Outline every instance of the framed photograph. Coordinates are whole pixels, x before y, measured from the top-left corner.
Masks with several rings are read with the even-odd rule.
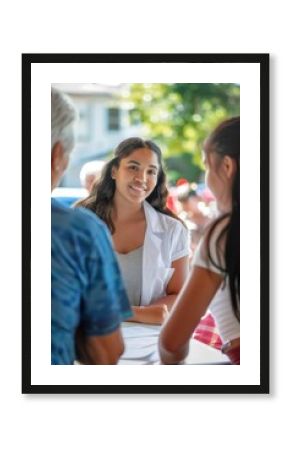
[[[269,393],[269,54],[22,54],[22,332],[22,393],[89,393],[104,394],[133,393],[184,394],[207,393]],[[219,122],[231,116],[241,116],[241,135],[240,183],[241,199],[240,237],[240,365],[230,365],[218,349],[192,338],[191,357],[185,364],[163,365],[159,362],[157,348],[158,328],[127,327],[123,329],[126,344],[136,331],[140,333],[144,354],[128,344],[132,352],[115,365],[51,364],[51,195],[60,196],[66,201],[76,200],[81,190],[80,171],[84,164],[93,160],[107,160],[116,146],[124,138],[140,135],[157,140],[166,156],[166,165],[173,192],[181,192],[185,185],[205,196],[207,192],[204,184],[201,153],[202,141]],[[57,192],[51,192],[51,87],[56,87],[71,98],[79,113],[77,144],[65,175]],[[210,213],[212,204],[202,196],[205,212]],[[144,348],[155,346],[150,358],[146,357]]]

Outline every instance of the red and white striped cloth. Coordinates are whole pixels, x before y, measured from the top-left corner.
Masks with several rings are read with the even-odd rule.
[[[220,350],[222,345],[222,342],[217,329],[213,316],[208,312],[200,321],[193,334],[193,338],[201,342]]]

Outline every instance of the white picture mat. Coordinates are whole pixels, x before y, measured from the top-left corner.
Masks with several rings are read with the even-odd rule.
[[[259,384],[260,380],[260,235],[260,212],[258,206],[260,202],[260,113],[260,77],[259,64],[233,63],[198,64],[194,63],[142,64],[32,64],[32,100],[31,105],[32,131],[31,135],[32,187],[31,271],[32,279],[31,292],[32,324],[31,328],[32,338],[31,381],[33,385],[92,385],[96,384],[115,385],[117,380],[120,385],[144,384],[151,385],[159,384],[202,385],[244,385]],[[50,304],[51,263],[50,178],[50,93],[51,83],[88,83],[91,82],[109,84],[126,83],[239,83],[241,88],[241,267],[241,366],[51,366],[50,361],[51,339]]]

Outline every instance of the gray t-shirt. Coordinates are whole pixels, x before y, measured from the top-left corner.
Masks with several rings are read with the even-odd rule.
[[[116,254],[127,293],[131,306],[140,306],[141,297],[142,275],[142,268],[143,246],[142,246],[126,254],[121,254],[116,251]]]

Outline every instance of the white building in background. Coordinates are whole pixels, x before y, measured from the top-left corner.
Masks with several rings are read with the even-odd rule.
[[[83,164],[89,161],[97,159],[106,159],[112,150],[123,140],[128,137],[135,136],[142,136],[142,128],[140,124],[132,125],[130,119],[130,112],[133,106],[126,99],[126,93],[128,90],[128,85],[124,84],[114,85],[92,84],[53,84],[53,86],[68,94],[72,99],[79,112],[79,117],[77,141],[76,147],[71,156],[70,163],[61,185],[65,187],[80,187],[80,171]]]

